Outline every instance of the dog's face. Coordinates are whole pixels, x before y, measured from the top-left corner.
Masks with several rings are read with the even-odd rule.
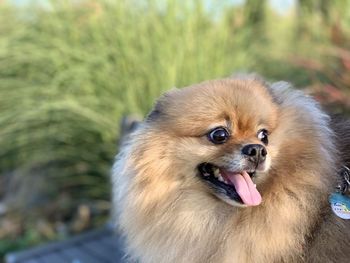
[[[261,83],[257,81],[229,80],[223,80],[204,83],[179,90],[174,90],[167,93],[158,101],[154,110],[149,116],[147,121],[152,123],[153,131],[158,134],[167,134],[170,144],[168,154],[172,160],[173,169],[178,177],[173,180],[184,180],[194,188],[199,184],[198,191],[205,191],[232,205],[241,206],[250,206],[259,205],[261,201],[261,196],[259,192],[259,182],[264,179],[273,162],[276,151],[276,143],[270,140],[276,126],[278,109],[266,87]]]

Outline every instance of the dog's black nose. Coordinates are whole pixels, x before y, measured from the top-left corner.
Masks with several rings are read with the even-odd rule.
[[[244,146],[241,151],[244,156],[248,157],[250,161],[257,163],[257,162],[261,163],[262,162],[266,159],[267,152],[266,148],[262,145],[258,144],[247,144],[249,145]]]

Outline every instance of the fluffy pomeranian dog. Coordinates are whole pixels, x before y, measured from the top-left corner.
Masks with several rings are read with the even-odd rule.
[[[128,137],[117,158],[113,168],[113,198],[118,227],[125,237],[129,260],[145,263],[174,262],[255,262],[350,262],[350,221],[339,218],[332,213],[328,199],[337,184],[339,166],[350,161],[349,152],[339,153],[339,147],[345,151],[350,145],[350,125],[337,122],[331,125],[331,120],[311,97],[293,89],[285,82],[269,84],[256,77],[243,76],[206,82],[167,92],[156,102],[155,107],[138,129]],[[337,135],[342,143],[337,147]],[[332,127],[337,127],[334,133]]]

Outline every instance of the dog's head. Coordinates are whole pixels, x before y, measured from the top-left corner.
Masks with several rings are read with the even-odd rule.
[[[264,83],[256,80],[241,80],[227,79],[207,82],[181,89],[172,90],[161,97],[153,110],[149,115],[146,121],[152,128],[152,132],[168,141],[166,154],[171,160],[172,171],[174,175],[180,177],[173,180],[184,180],[193,187],[197,184],[202,185],[198,189],[203,190],[215,195],[231,205],[246,206],[260,205],[261,197],[257,185],[264,177],[273,162],[274,150],[274,143],[270,141],[270,136],[274,131],[277,121],[278,109]]]

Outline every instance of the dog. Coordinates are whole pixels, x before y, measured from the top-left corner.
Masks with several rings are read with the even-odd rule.
[[[315,100],[294,88],[287,82],[269,83],[258,77],[247,75],[209,81],[183,88],[170,90],[160,97],[147,117],[128,138],[116,158],[112,171],[113,201],[118,229],[125,238],[128,260],[145,263],[166,262],[255,262],[350,262],[350,222],[333,213],[329,200],[330,195],[335,192],[339,177],[339,167],[350,164],[350,122],[333,120],[323,111]]]

